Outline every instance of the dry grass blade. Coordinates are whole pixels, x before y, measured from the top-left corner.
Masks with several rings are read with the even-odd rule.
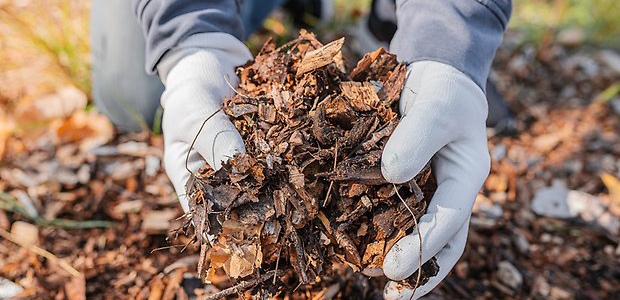
[[[327,193],[326,197],[323,203],[323,206],[326,206],[329,200],[330,196],[333,186],[334,182],[330,180],[330,184]],[[334,160],[333,171],[335,171],[337,166],[338,150],[338,143],[336,143],[334,153]]]
[[[82,277],[83,275],[78,271],[66,262],[64,260],[60,259],[52,253],[46,250],[41,248],[34,245],[25,244],[9,232],[4,230],[5,229],[0,228],[0,236],[36,254],[46,258],[50,261],[59,265],[63,269],[75,277]]]
[[[414,213],[411,209],[407,204],[405,200],[401,197],[395,184],[393,184],[393,187],[396,194],[410,213],[411,213],[419,239],[420,244],[419,255],[419,262],[416,281],[410,300],[414,298],[412,297],[414,296],[419,284],[421,278],[422,268],[422,238],[416,218]]]
[[[200,127],[189,147],[188,152],[186,156],[185,165],[186,170],[190,173],[190,176],[194,176],[193,175],[192,171],[188,168],[189,158],[190,154],[198,137],[203,129],[206,123],[214,116],[219,112],[221,111],[223,107],[221,105],[220,108],[219,108],[215,111],[208,117],[203,122]]]

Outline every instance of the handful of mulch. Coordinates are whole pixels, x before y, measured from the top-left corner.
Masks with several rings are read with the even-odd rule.
[[[389,183],[383,178],[380,167],[382,149],[398,123],[398,101],[405,80],[407,67],[382,48],[364,56],[350,73],[346,72],[341,49],[345,38],[322,45],[313,34],[302,30],[298,38],[278,48],[271,41],[267,42],[254,60],[237,69],[240,83],[235,96],[225,101],[224,110],[243,137],[247,152],[235,155],[216,172],[208,166],[192,175],[186,187],[190,206],[189,219],[184,228],[194,227],[194,241],[200,245],[199,275],[207,281],[217,268],[222,268],[229,277],[247,280],[232,288],[232,293],[260,284],[272,286],[272,291],[283,284],[291,289],[301,284],[314,284],[334,272],[332,266],[345,263],[354,270],[370,274],[382,267],[384,256],[399,239],[412,232],[417,219],[425,213],[427,205],[437,186],[428,165],[411,182],[396,185]],[[425,264],[419,281],[417,272],[405,281],[412,285],[422,284],[439,271],[434,258]]]

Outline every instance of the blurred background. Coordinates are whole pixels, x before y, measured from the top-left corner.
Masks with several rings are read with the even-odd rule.
[[[181,253],[182,238],[170,244],[165,238],[182,212],[161,165],[162,139],[158,129],[130,134],[119,133],[92,103],[91,62],[89,36],[90,0],[0,0],[0,299],[185,299],[179,286],[203,296],[230,285],[224,277],[209,286],[197,285],[193,277],[196,250],[191,248]],[[620,299],[620,2],[616,0],[515,0],[511,23],[495,59],[491,77],[514,116],[514,130],[508,134],[489,129],[492,171],[476,201],[467,250],[449,277],[431,294],[432,299]],[[370,0],[336,0],[332,21],[312,24],[322,42],[349,35],[369,8]],[[246,44],[256,54],[268,36],[283,44],[298,33],[285,11],[276,11]],[[348,56],[354,64],[362,54],[349,48]],[[380,291],[368,291],[369,298],[380,295]],[[369,279],[351,274],[363,283]],[[347,300],[345,290],[336,295]]]

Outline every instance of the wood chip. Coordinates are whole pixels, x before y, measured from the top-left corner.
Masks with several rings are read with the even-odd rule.
[[[344,38],[341,38],[326,45],[321,48],[308,52],[303,58],[297,71],[297,76],[314,70],[321,67],[325,66],[334,62],[334,59],[338,54],[344,43]]]

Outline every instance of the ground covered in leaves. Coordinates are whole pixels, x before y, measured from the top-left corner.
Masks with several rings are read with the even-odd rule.
[[[510,33],[497,55],[492,75],[517,115],[518,133],[511,137],[491,136],[492,171],[477,200],[465,253],[450,275],[432,294],[433,299],[617,299],[620,294],[620,237],[617,224],[620,207],[620,98],[608,89],[620,80],[620,57],[616,51],[591,49],[571,49],[554,43],[536,48],[511,41]],[[161,168],[162,141],[159,136],[113,134],[102,120],[94,129],[87,120],[93,120],[94,115],[85,112],[80,100],[73,109],[61,105],[63,111],[51,117],[55,120],[41,130],[46,133],[31,141],[2,135],[2,152],[0,216],[0,291],[22,290],[14,299],[187,299],[188,294],[209,295],[238,283],[223,273],[216,273],[208,285],[201,285],[195,269],[199,259],[199,248],[190,247],[181,253],[182,246],[189,241],[182,238],[171,246],[166,240],[169,230],[179,226],[182,213],[171,186]],[[353,293],[372,299],[380,299],[383,280],[369,278],[344,266],[336,274],[334,283],[314,290],[308,285],[300,285],[294,293],[300,299],[318,299],[324,295],[343,300]],[[60,99],[75,98],[65,90],[50,95]],[[31,105],[27,111],[37,111],[37,105]],[[55,100],[47,98],[47,108]]]

